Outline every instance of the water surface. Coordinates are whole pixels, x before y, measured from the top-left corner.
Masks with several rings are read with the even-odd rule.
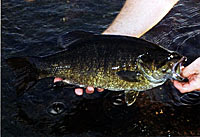
[[[200,96],[199,92],[195,92],[187,94],[180,94],[173,86],[170,82],[165,83],[163,86],[141,93],[134,105],[128,107],[124,104],[117,106],[113,103],[120,93],[106,91],[102,93],[96,93],[92,95],[85,95],[81,97],[74,95],[73,89],[62,87],[54,89],[49,88],[53,79],[43,80],[27,92],[22,97],[17,97],[14,88],[14,75],[5,63],[5,58],[14,56],[39,55],[45,55],[54,53],[60,50],[57,46],[56,38],[63,33],[75,30],[81,30],[99,33],[106,29],[118,13],[125,0],[46,0],[42,1],[38,0],[8,0],[2,2],[2,91],[2,137],[19,137],[64,136],[69,137],[80,136],[115,136],[162,136],[183,136],[200,135]],[[200,0],[183,0],[178,3],[162,21],[150,31],[142,37],[142,38],[161,45],[169,49],[179,52],[189,58],[187,64],[191,63],[194,59],[200,56]]]

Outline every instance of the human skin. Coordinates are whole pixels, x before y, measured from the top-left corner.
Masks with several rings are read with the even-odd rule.
[[[139,38],[157,24],[173,7],[178,1],[179,0],[126,0],[126,1],[123,7],[118,15],[114,20],[113,23],[101,34],[121,35],[137,37]]]
[[[172,8],[178,1],[179,0],[126,0],[126,1],[123,7],[118,15],[112,23],[102,34],[111,35],[121,35],[137,37],[139,38],[159,22]],[[90,94],[95,92],[93,87],[87,87],[86,89],[86,93]],[[75,94],[80,95],[84,94],[83,93],[83,89],[79,88],[75,89]],[[97,91],[101,92],[104,90],[102,89],[97,89]]]
[[[189,65],[186,67],[182,69],[182,71],[181,75],[184,77],[188,78],[189,81],[187,82],[183,82],[173,81],[174,86],[182,93],[185,93],[193,91],[200,91],[200,57],[199,57]]]

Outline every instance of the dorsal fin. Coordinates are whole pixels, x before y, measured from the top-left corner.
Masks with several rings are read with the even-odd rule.
[[[61,48],[65,48],[71,44],[76,42],[82,39],[87,38],[94,36],[94,34],[90,32],[80,31],[73,31],[69,32],[65,34],[60,36],[57,41],[57,45]]]

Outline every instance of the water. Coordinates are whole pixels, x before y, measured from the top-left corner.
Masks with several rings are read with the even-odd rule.
[[[14,88],[14,75],[5,63],[5,58],[14,56],[37,55],[45,55],[53,53],[60,50],[56,44],[57,37],[62,33],[74,30],[82,30],[99,33],[106,29],[118,13],[124,2],[124,0],[63,0],[46,0],[42,1],[36,0],[8,0],[2,2],[2,91],[2,137],[18,137],[63,136],[67,137],[82,136],[115,136],[162,136],[183,136],[200,135],[200,94],[197,92],[181,95],[173,86],[170,81],[158,88],[141,93],[138,98],[135,104],[128,108],[125,104],[115,105],[114,101],[119,100],[119,92],[110,92],[96,93],[92,95],[84,95],[81,97],[74,95],[73,89],[64,87],[53,89],[50,88],[52,79],[47,79],[40,82],[21,97],[17,97]],[[158,25],[142,37],[143,38],[163,46],[169,49],[177,51],[188,57],[188,65],[196,58],[200,56],[200,0],[181,0]]]

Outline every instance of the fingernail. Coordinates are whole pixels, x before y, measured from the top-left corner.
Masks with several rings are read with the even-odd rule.
[[[89,87],[86,88],[86,93],[90,94],[94,93],[94,87],[89,86]]]
[[[56,77],[58,78],[54,78],[54,83],[64,80],[62,78]]]
[[[83,95],[83,89],[80,88],[76,88],[75,90],[75,94],[79,96]]]
[[[103,92],[105,90],[102,88],[97,88],[98,93],[99,92]]]

